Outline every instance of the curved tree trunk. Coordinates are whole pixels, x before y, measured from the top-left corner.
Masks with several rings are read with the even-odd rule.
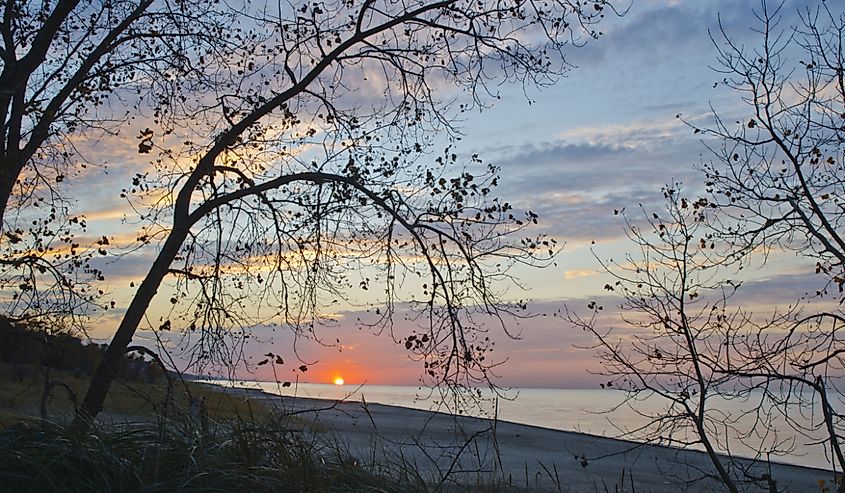
[[[121,361],[143,317],[188,233],[189,227],[173,228],[156,259],[139,287],[106,351],[96,369],[75,420],[76,424],[84,426],[93,419],[102,411],[104,402]]]

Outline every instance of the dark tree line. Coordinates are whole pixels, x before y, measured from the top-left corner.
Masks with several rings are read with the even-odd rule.
[[[13,322],[5,318],[0,321],[0,362],[6,365],[5,371],[9,373],[8,378],[19,379],[31,374],[39,373],[45,368],[60,370],[80,375],[92,375],[106,350],[105,344],[88,343],[64,331],[52,329],[36,324],[27,325]],[[148,361],[139,354],[130,353],[125,355],[118,368],[117,377],[122,380],[136,380],[149,381],[159,379],[162,369],[154,362]]]

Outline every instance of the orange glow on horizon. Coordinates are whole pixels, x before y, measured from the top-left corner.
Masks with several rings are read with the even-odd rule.
[[[343,378],[339,376],[338,376],[333,379],[333,383],[338,386],[341,386],[345,383]]]

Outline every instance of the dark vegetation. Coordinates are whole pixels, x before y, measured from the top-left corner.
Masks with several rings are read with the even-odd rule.
[[[381,470],[365,467],[335,446],[312,441],[285,427],[283,422],[275,421],[257,429],[242,420],[218,426],[205,434],[194,421],[185,420],[162,429],[149,426],[79,434],[56,425],[44,428],[20,426],[0,432],[0,478],[6,491],[143,491],[147,492],[160,491],[265,491],[288,492],[315,491],[424,491],[424,486],[410,469]]]
[[[183,380],[177,372],[165,372],[160,362],[141,355],[127,355],[122,361],[117,378],[97,422],[84,429],[71,425],[81,394],[106,347],[61,332],[53,333],[40,326],[25,326],[4,320],[0,332],[0,483],[3,491],[71,492],[108,491],[228,491],[290,491],[442,491],[442,487],[425,481],[413,463],[373,456],[366,462],[352,454],[336,437],[308,419],[223,387]]]
[[[21,381],[32,371],[46,369],[62,370],[78,376],[90,376],[100,361],[107,345],[87,342],[63,331],[52,332],[37,323],[29,325],[13,322],[0,316],[0,362],[7,366],[12,378]],[[116,371],[120,380],[153,382],[163,378],[162,368],[154,361],[134,351],[125,355]]]

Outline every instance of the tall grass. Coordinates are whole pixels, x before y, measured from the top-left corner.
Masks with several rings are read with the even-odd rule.
[[[153,492],[162,491],[205,492],[262,491],[295,492],[368,491],[424,491],[427,487],[409,471],[398,469],[390,470],[361,463],[333,444],[288,427],[281,419],[259,426],[239,420],[216,424],[205,433],[189,418],[164,426],[136,424],[118,429],[102,429],[81,433],[56,425],[20,423],[0,431],[0,489],[7,491],[60,492],[123,491]]]

